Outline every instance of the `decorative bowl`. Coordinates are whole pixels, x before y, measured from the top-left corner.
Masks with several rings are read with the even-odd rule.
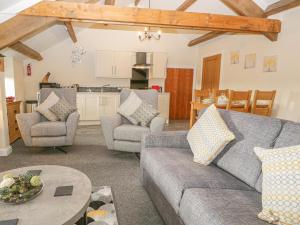
[[[10,175],[9,177],[5,178],[3,176],[3,179],[0,185],[3,184],[0,188],[0,202],[8,204],[22,204],[31,200],[38,196],[43,190],[44,185],[42,181],[39,176],[34,176],[29,173],[25,173],[27,174],[23,174],[16,176],[14,176]]]

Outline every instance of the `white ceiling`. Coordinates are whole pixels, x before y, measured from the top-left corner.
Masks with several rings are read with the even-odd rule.
[[[32,37],[27,37],[27,39],[22,41],[31,47],[41,52],[45,50],[55,44],[69,37],[64,26],[62,25],[55,25],[44,31]],[[24,9],[29,7],[37,3],[42,0],[0,0],[0,23],[14,16],[19,12]],[[193,12],[197,12],[221,14],[230,15],[235,15],[235,13],[227,7],[219,0],[198,0],[186,11]],[[151,8],[158,9],[174,10],[184,2],[184,0],[150,0]],[[201,31],[194,31],[172,30],[163,30],[163,32],[192,34],[196,34],[200,35],[206,33]],[[261,8],[265,9],[269,5],[279,0],[254,0]],[[116,0],[116,5],[119,6],[134,7],[134,0]],[[128,29],[128,27],[114,26],[106,27],[104,29],[122,29],[133,30],[140,29],[136,27]],[[149,0],[141,0],[139,6],[139,7],[148,8],[149,6]],[[79,32],[86,27],[91,25],[75,25],[75,31]],[[83,2],[85,0],[66,0],[71,1]],[[104,4],[104,0],[99,0],[98,4]],[[11,50],[9,52],[5,51],[6,54],[13,54]],[[98,28],[103,29],[104,27],[98,26]]]

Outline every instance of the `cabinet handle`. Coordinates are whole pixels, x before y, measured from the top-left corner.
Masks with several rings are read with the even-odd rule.
[[[114,75],[114,66],[112,66],[112,75]]]

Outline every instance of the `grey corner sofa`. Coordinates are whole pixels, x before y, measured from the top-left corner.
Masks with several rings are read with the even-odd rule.
[[[230,130],[234,132],[236,139],[228,145],[210,166],[203,166],[193,162],[193,156],[186,138],[187,131],[165,132],[158,134],[151,134],[144,136],[142,146],[141,158],[142,180],[143,184],[163,219],[167,225],[267,225],[267,223],[258,219],[257,215],[261,209],[261,186],[262,182],[261,163],[252,149],[256,146],[268,148],[276,148],[295,145],[300,145],[300,124],[273,118],[231,111],[219,110],[220,113]]]
[[[163,131],[165,125],[166,119],[157,115],[151,122],[149,127],[143,127],[138,125],[134,125],[130,123],[127,119],[119,114],[116,114],[112,116],[104,116],[100,117],[101,124],[106,144],[109,150],[113,150],[129,152],[134,152],[139,153],[141,150],[141,141],[143,135]],[[154,90],[134,90],[135,93],[144,101],[151,105],[156,109],[158,108],[158,92]],[[132,89],[122,89],[120,96],[120,105],[127,99]]]

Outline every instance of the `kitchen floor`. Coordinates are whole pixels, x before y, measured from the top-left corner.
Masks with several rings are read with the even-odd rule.
[[[100,125],[94,125],[90,126],[80,126],[77,130],[76,136],[75,138],[74,145],[105,145],[105,142],[102,130]],[[170,121],[170,123],[165,127],[165,131],[187,130],[188,130],[189,126],[189,121],[183,120],[173,120],[175,121]]]

